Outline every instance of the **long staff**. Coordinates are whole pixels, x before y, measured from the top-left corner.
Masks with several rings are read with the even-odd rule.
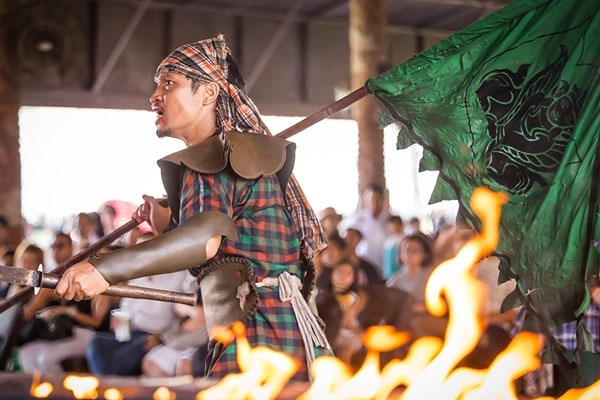
[[[282,131],[275,136],[286,139],[292,136],[339,111],[344,109],[369,94],[365,87],[361,87],[340,99],[326,106],[295,124]],[[65,262],[55,268],[51,273],[56,274],[61,274],[70,266],[88,257],[106,245],[111,243],[119,237],[136,227],[139,223],[135,220],[131,220],[117,229],[75,255]],[[26,301],[33,293],[34,288],[28,287],[11,296],[0,303],[0,314],[16,303]]]
[[[313,125],[318,122],[332,115],[337,112],[342,110],[369,94],[366,88],[364,86],[357,89],[340,99],[326,106],[295,124],[289,127],[274,136],[286,139]]]
[[[67,268],[76,263],[82,261],[119,238],[119,237],[137,227],[140,223],[133,219],[117,228],[112,232],[104,236],[94,243],[88,246],[52,270],[51,273],[56,274],[62,274]],[[0,304],[0,314],[15,304],[25,302],[30,298],[34,291],[34,287],[26,287],[10,297],[3,300]]]

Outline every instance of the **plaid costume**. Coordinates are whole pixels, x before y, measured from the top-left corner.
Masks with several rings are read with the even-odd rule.
[[[543,364],[538,370],[528,373],[524,378],[524,391],[528,396],[535,397],[544,395],[547,389],[555,386],[555,372],[552,364]],[[594,352],[600,353],[600,304],[591,302],[583,317],[586,330],[591,334],[594,344]],[[570,321],[559,326],[556,330],[552,332],[553,336],[572,354],[577,350],[577,335],[576,333],[577,321]],[[515,319],[511,335],[515,335],[522,330],[523,322],[527,310],[523,307]],[[589,353],[584,353],[579,355],[585,361],[586,365],[580,364],[579,369],[580,373],[589,367],[597,367],[598,360],[595,359],[591,361],[592,365],[587,365],[589,358]],[[597,373],[593,372],[595,382]],[[590,371],[585,371],[588,375]],[[568,371],[568,376],[572,373]],[[564,371],[558,370],[559,373]]]
[[[225,238],[215,259],[236,255],[242,255],[250,261],[259,282],[266,277],[277,277],[283,270],[300,277],[301,273],[299,265],[300,242],[276,175],[265,176],[252,180],[246,180],[236,175],[228,166],[224,171],[216,174],[203,174],[184,168],[182,179],[180,222],[184,223],[188,217],[207,210],[219,211],[232,217],[235,223],[239,237],[235,242]],[[298,326],[291,304],[280,300],[277,287],[260,287],[259,292],[259,302],[257,311],[246,322],[246,336],[252,346],[266,346],[275,350],[282,351],[294,358],[300,367],[293,379],[300,380],[308,380],[308,373],[303,345]],[[221,344],[212,341],[207,369],[210,377],[219,378],[231,372],[239,371],[236,360],[236,347],[234,342],[224,348]],[[331,353],[321,348],[314,348],[317,356]]]
[[[218,38],[208,39],[181,46],[164,59],[157,68],[155,78],[164,73],[177,73],[204,83],[215,82],[220,86],[220,92],[216,107],[217,119],[217,125],[220,130],[258,133],[272,135],[260,117],[258,110],[246,93],[228,80],[230,51],[223,36],[219,34]],[[296,179],[292,176],[288,184],[287,193],[287,202],[298,228],[300,236],[305,243],[303,247],[307,253],[307,257],[311,257],[314,250],[322,250],[326,244],[325,236],[317,217],[306,198]]]

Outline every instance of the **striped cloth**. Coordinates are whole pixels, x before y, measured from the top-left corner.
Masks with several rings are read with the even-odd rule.
[[[177,73],[202,82],[216,82],[220,88],[220,93],[216,108],[218,128],[228,131],[234,131],[271,134],[261,118],[258,109],[244,91],[229,81],[229,73],[231,54],[223,35],[216,37],[184,45],[178,48],[165,58],[157,68],[155,76],[165,73]],[[301,239],[304,240],[307,257],[311,258],[314,250],[321,251],[326,245],[325,236],[318,219],[294,176],[289,181],[287,192],[287,204],[294,218]]]
[[[301,278],[300,257],[300,241],[276,175],[264,176],[249,181],[236,175],[230,167],[216,174],[201,174],[183,167],[182,178],[180,224],[184,223],[189,217],[207,210],[218,211],[233,217],[239,236],[237,242],[224,238],[215,260],[229,256],[243,256],[249,260],[259,282],[268,277],[277,277],[284,271]],[[293,379],[304,381],[308,380],[306,353],[295,314],[290,301],[281,301],[278,286],[258,287],[259,302],[257,311],[245,321],[247,337],[252,347],[265,346],[292,356],[298,363],[299,369]],[[229,373],[238,371],[235,342],[225,347],[212,341],[207,370],[210,378],[220,378]],[[314,346],[315,357],[331,353],[328,349]]]
[[[594,352],[600,352],[600,304],[591,302],[589,307],[584,314],[584,320],[585,328],[590,334],[594,343]],[[576,331],[577,325],[577,321],[571,321],[560,325],[557,329],[552,332],[553,336],[569,351],[575,351],[577,348],[577,336]],[[523,307],[515,319],[515,323],[511,333],[512,337],[523,329],[523,321],[527,310]]]

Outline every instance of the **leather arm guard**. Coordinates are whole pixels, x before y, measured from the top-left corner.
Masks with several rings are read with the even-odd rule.
[[[207,261],[206,246],[210,238],[217,235],[225,236],[233,240],[237,240],[237,231],[233,220],[225,214],[215,211],[206,211],[189,218],[186,223],[160,236],[127,248],[121,249],[106,253],[99,253],[91,256],[89,262],[94,265],[109,283],[113,284],[140,277],[179,271],[203,264]]]

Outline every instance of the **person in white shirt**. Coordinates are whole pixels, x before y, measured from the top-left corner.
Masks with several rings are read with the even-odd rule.
[[[97,332],[89,342],[86,354],[87,362],[91,373],[110,375],[140,375],[142,359],[153,348],[162,344],[161,334],[173,326],[179,324],[179,317],[175,311],[174,303],[140,299],[123,298],[120,303],[120,308],[127,310],[130,316],[130,340],[119,342],[113,332]],[[172,291],[181,291],[188,271],[184,270],[171,273],[138,278],[128,281],[132,285]]]
[[[383,276],[383,265],[384,243],[387,236],[387,223],[389,215],[389,210],[385,207],[386,201],[385,190],[382,186],[375,184],[371,184],[363,191],[362,198],[363,208],[353,215],[343,219],[340,223],[340,232],[345,232],[345,230],[351,227],[357,230],[362,234],[363,238],[356,248],[356,254],[365,259],[375,266],[378,270],[379,274]]]

